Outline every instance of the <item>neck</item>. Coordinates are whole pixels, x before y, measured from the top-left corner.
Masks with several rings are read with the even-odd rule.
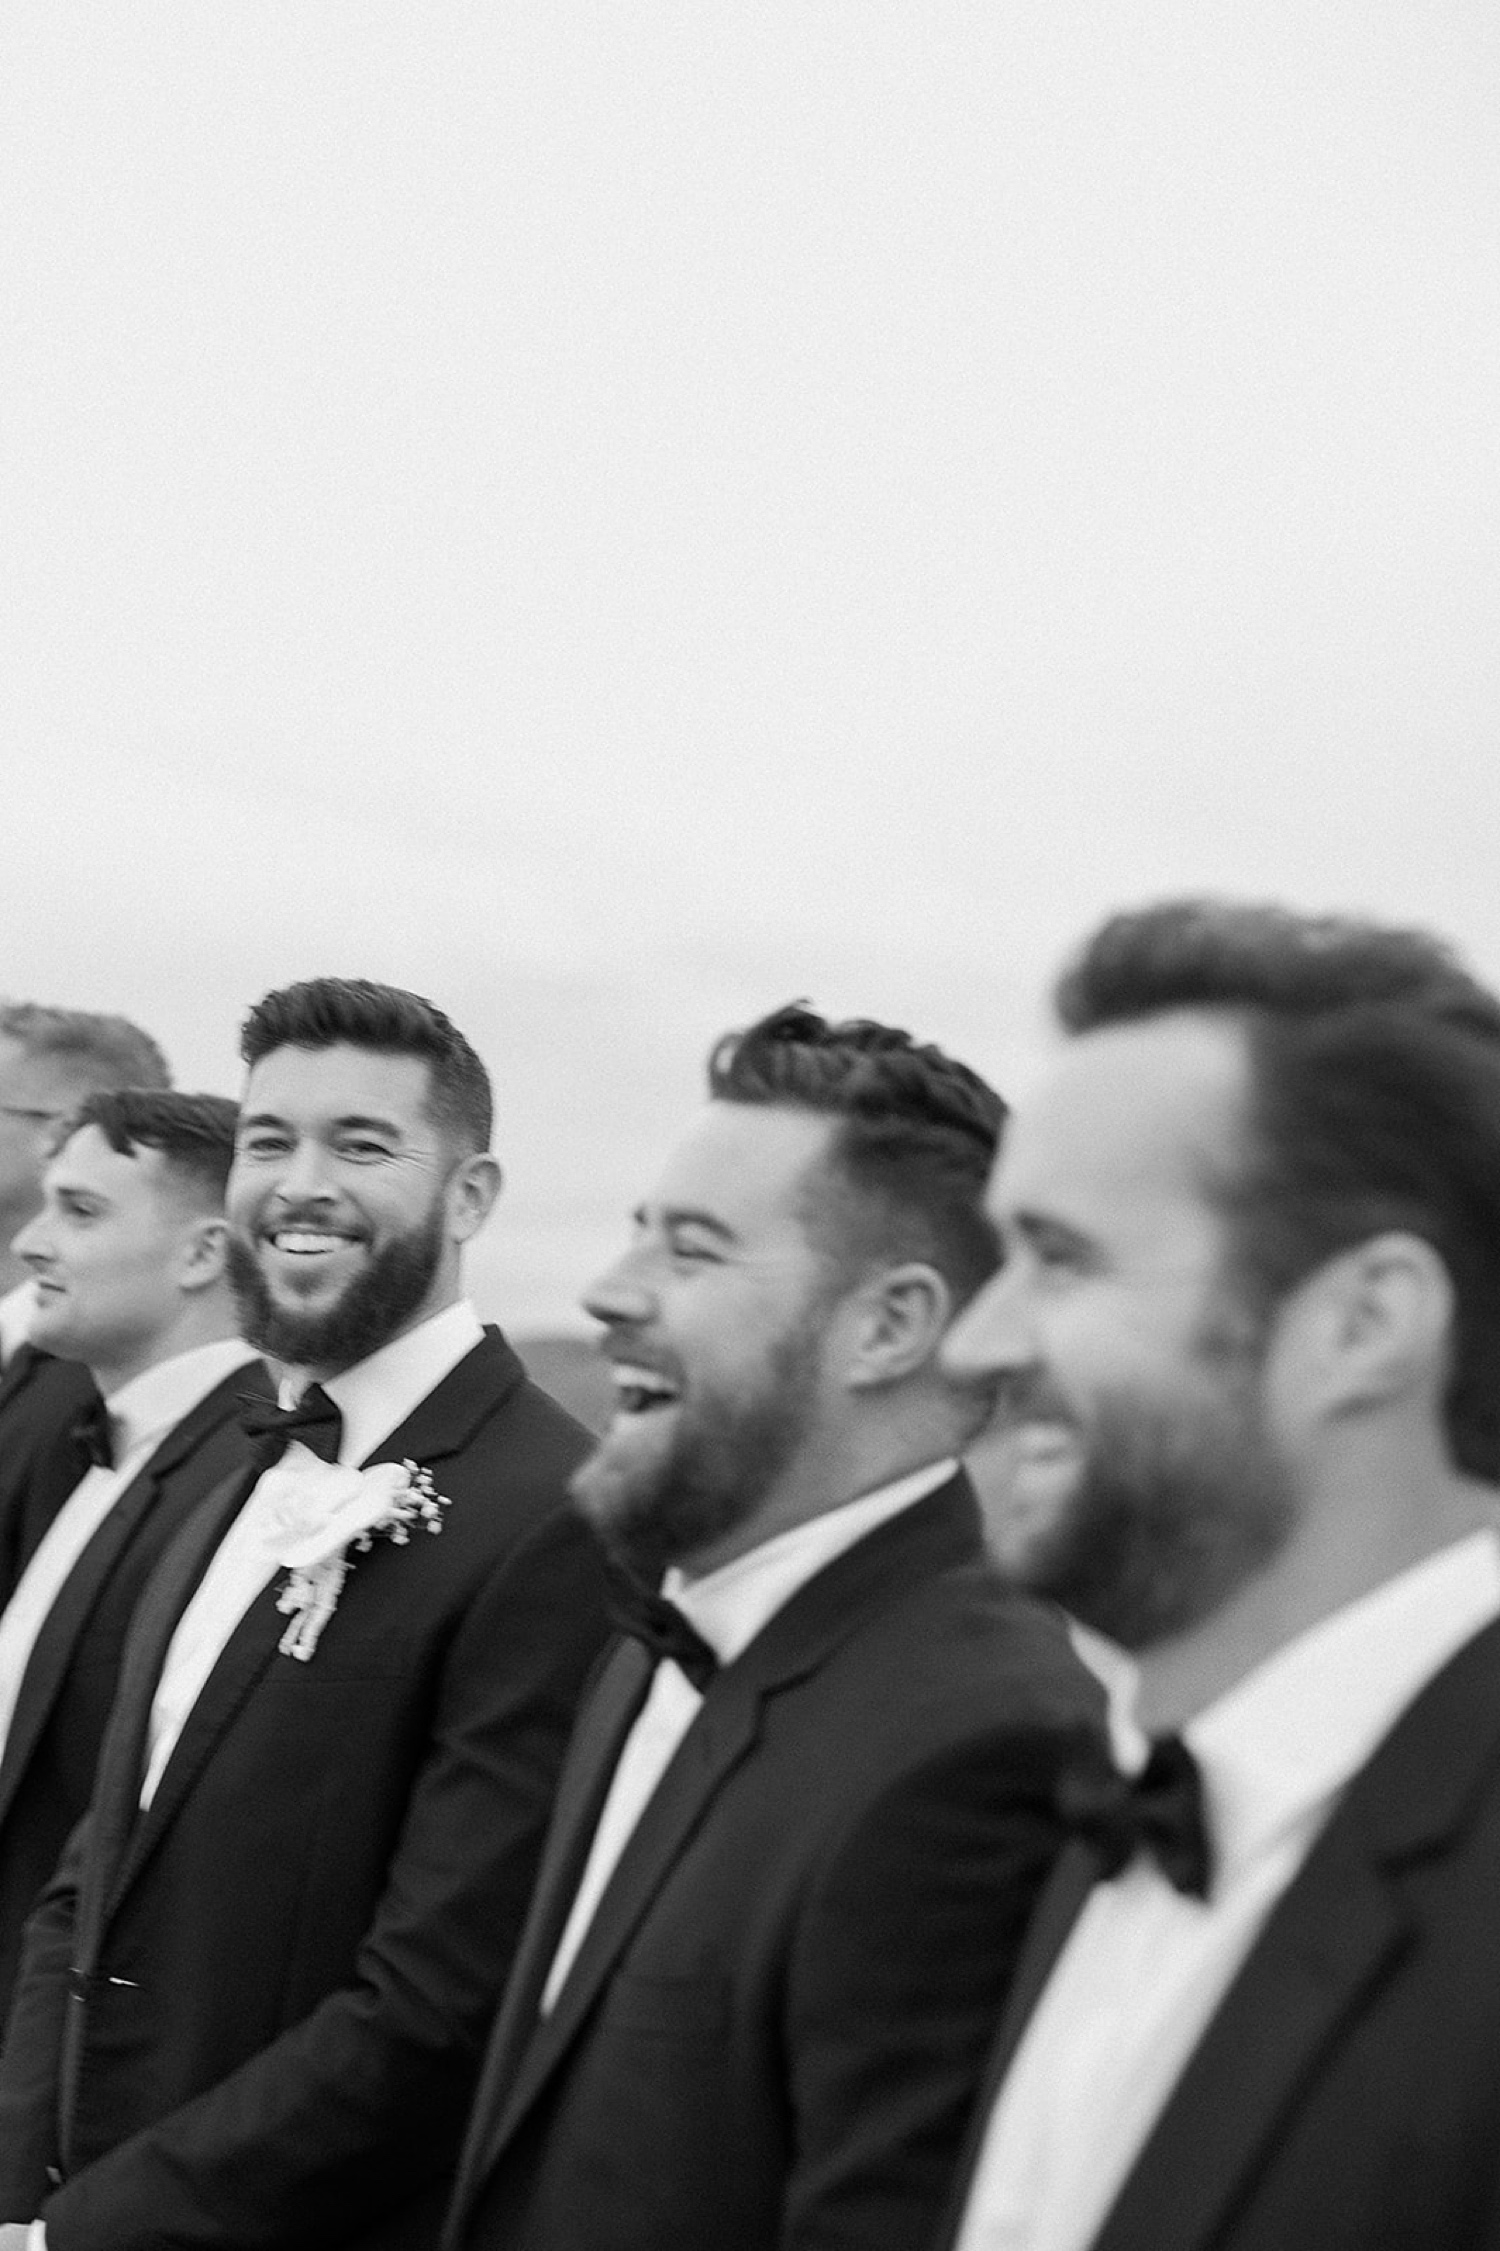
[[[1330,1616],[1474,1531],[1500,1526],[1500,1493],[1475,1481],[1444,1472],[1405,1508],[1383,1510],[1366,1496],[1360,1519],[1352,1519],[1342,1507],[1308,1511],[1283,1553],[1210,1616],[1183,1633],[1138,1653],[1137,1717],[1148,1732],[1181,1727],[1283,1647]],[[1360,1521],[1361,1538],[1349,1539],[1350,1521]]]
[[[101,1395],[110,1398],[131,1381],[162,1364],[200,1346],[236,1339],[240,1333],[232,1311],[226,1307],[194,1312],[151,1339],[89,1358],[85,1361]]]

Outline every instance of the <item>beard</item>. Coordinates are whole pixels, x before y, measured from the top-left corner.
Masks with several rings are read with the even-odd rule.
[[[713,1545],[749,1521],[804,1442],[814,1417],[818,1383],[817,1348],[827,1315],[819,1305],[768,1350],[755,1381],[732,1395],[723,1390],[682,1395],[676,1406],[628,1418],[648,1428],[608,1434],[571,1480],[571,1495],[610,1553],[643,1582],[656,1585],[664,1568]],[[653,1412],[671,1416],[671,1430],[661,1445],[649,1444],[649,1423]]]
[[[1101,1394],[1090,1412],[1084,1459],[1070,1487],[1038,1525],[1010,1567],[1015,1578],[1129,1651],[1140,1652],[1185,1632],[1210,1616],[1283,1549],[1296,1516],[1293,1480],[1269,1441],[1255,1383],[1242,1373],[1194,1399],[1144,1400],[1137,1394]]]
[[[406,1325],[426,1300],[441,1262],[445,1238],[443,1205],[436,1201],[424,1222],[381,1245],[332,1305],[316,1312],[279,1304],[272,1295],[251,1245],[235,1233],[229,1236],[227,1265],[245,1339],[266,1355],[290,1365],[339,1372],[370,1356]]]

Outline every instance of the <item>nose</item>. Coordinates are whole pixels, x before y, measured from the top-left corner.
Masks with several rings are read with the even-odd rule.
[[[1002,1375],[1033,1364],[1037,1354],[1014,1269],[1005,1266],[986,1283],[957,1318],[944,1339],[940,1356],[944,1369],[953,1378],[966,1381]]]
[[[581,1300],[584,1310],[597,1320],[612,1326],[645,1323],[655,1311],[655,1297],[640,1271],[637,1251],[631,1250],[618,1259],[588,1286]]]
[[[296,1141],[276,1170],[273,1199],[278,1205],[290,1207],[333,1202],[336,1191],[329,1173],[327,1155],[319,1142],[310,1137]]]
[[[35,1270],[46,1264],[50,1256],[45,1212],[39,1212],[20,1228],[12,1239],[10,1249]]]

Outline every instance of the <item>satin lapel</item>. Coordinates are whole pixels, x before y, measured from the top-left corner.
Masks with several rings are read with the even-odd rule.
[[[66,1578],[40,1628],[24,1671],[0,1764],[0,1821],[4,1820],[61,1689],[80,1636],[121,1551],[158,1494],[161,1483],[150,1464],[108,1511]]]
[[[495,1413],[526,1378],[523,1364],[496,1328],[487,1327],[482,1338],[412,1411],[410,1417],[367,1455],[361,1467],[375,1462],[411,1460],[424,1467],[468,1447],[479,1425]]]
[[[519,2067],[495,2140],[502,2142],[571,2041],[626,1944],[722,1786],[752,1748],[758,1731],[762,1688],[755,1680],[736,1680],[733,1667],[718,1680],[673,1757],[621,1853],[550,2015],[537,2024]]]
[[[996,2099],[1049,1976],[1099,1876],[1099,1860],[1088,1846],[1076,1841],[1068,1844],[1058,1859],[1031,1919],[986,2063],[984,2077],[954,2179],[954,2190],[942,2227],[935,2238],[935,2251],[947,2251],[957,2238]]]
[[[84,1548],[44,1620],[26,1666],[0,1764],[0,1822],[6,1817],[16,1788],[55,1703],[80,1636],[121,1552],[160,1496],[163,1485],[236,1411],[240,1391],[248,1386],[267,1391],[270,1381],[260,1361],[235,1370],[175,1425],[109,1511]]]
[[[512,2076],[537,2026],[540,1999],[622,1748],[648,1691],[654,1668],[642,1645],[626,1639],[613,1649],[578,1720],[564,1767],[528,1913],[478,2085],[453,2202],[454,2212],[462,2210],[472,2186],[487,2172]]]
[[[1329,2041],[1402,1951],[1409,1929],[1392,1890],[1367,1861],[1352,1850],[1324,1855],[1285,1898],[1203,2038],[1099,2234],[1094,2251],[1197,2251],[1211,2242],[1258,2160],[1295,2106]]]
[[[1097,2239],[1096,2251],[1199,2251],[1250,2184],[1258,2160],[1304,2093],[1327,2047],[1402,1956],[1414,1933],[1397,1879],[1403,1865],[1455,1847],[1489,1790],[1500,1743],[1500,1625],[1498,1620],[1473,1637],[1421,1693],[1357,1777],[1271,1917],[1187,2067]]]
[[[255,1471],[237,1471],[210,1493],[168,1548],[143,1593],[124,1649],[119,1686],[103,1743],[91,1811],[94,1830],[90,1894],[86,1907],[94,1921],[93,1938],[118,1890],[117,1875],[136,1827],[150,1709],[168,1646],[183,1611],[221,1538],[257,1482]]]

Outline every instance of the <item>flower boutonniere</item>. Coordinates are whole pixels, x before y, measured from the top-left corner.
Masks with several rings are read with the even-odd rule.
[[[278,1610],[292,1618],[278,1645],[280,1652],[304,1662],[312,1658],[322,1631],[336,1607],[351,1564],[351,1553],[368,1552],[377,1537],[405,1546],[415,1528],[440,1533],[448,1499],[436,1492],[431,1473],[410,1460],[358,1469],[306,1458],[269,1471],[256,1498],[274,1560],[291,1574],[278,1599]]]

